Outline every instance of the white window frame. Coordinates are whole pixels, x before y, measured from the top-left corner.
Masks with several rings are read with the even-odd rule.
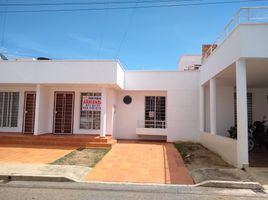
[[[1,91],[0,94],[1,94],[0,97],[2,101],[1,100],[0,116],[1,114],[0,121],[0,128],[18,128],[19,113],[20,99],[20,92],[6,91]],[[14,97],[15,95],[19,95],[16,97],[18,98],[16,103],[18,104],[14,105]],[[5,105],[5,98],[7,94],[7,100],[6,104],[8,105]],[[13,112],[15,108],[17,109],[13,114]],[[14,122],[13,120],[15,120],[15,122]],[[15,125],[13,124],[15,123]]]
[[[79,119],[79,129],[82,130],[100,130],[101,124],[101,111],[82,111],[82,96],[85,94],[91,96],[98,96],[102,97],[102,96],[101,92],[81,92],[80,95],[80,102]],[[89,123],[88,127],[84,128],[85,127],[81,127],[81,122],[82,112],[87,112],[87,118],[92,118],[90,119],[92,120],[85,123]]]

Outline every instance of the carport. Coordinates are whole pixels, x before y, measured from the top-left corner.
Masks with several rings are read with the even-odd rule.
[[[268,167],[268,152],[264,147],[260,148],[258,145],[252,152],[248,153],[248,125],[253,123],[255,121],[261,121],[265,115],[268,118],[268,58],[243,58],[245,59],[240,59],[226,68],[201,87],[200,100],[201,105],[205,105],[201,108],[200,116],[203,116],[203,121],[201,120],[201,130],[202,128],[202,121],[204,132],[208,134],[202,134],[201,140],[207,144],[206,146],[211,147],[225,159],[230,163],[239,167]],[[229,138],[228,130],[237,124],[237,140]],[[212,147],[213,145],[208,143],[219,143],[219,139],[223,145],[222,148],[219,146]],[[216,136],[211,140],[210,135]]]

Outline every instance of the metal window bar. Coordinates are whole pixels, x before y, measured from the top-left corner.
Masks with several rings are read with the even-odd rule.
[[[252,93],[247,93],[247,101],[248,117],[248,125],[252,125],[253,123],[253,110],[252,112],[253,108],[252,109],[253,102]],[[234,114],[235,126],[237,126],[237,111],[236,92],[234,94],[234,112],[235,110]]]
[[[17,127],[18,115],[19,93],[17,92],[0,92],[0,117],[0,127]]]
[[[162,96],[146,96],[145,99],[145,116],[144,127],[147,128],[166,128],[166,105],[165,100],[166,102],[166,97]]]

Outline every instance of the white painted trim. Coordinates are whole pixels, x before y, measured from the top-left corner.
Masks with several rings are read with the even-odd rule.
[[[246,66],[246,61],[243,59],[239,59],[241,60],[236,61],[236,83],[237,105],[237,151],[238,167],[248,166],[249,162],[248,157],[248,118],[247,113],[248,115],[247,108],[247,87]]]
[[[200,131],[202,131],[203,132],[205,128],[205,114],[204,116],[205,112],[205,90],[204,86],[200,86],[200,92],[199,90],[200,94],[199,100],[200,102],[198,103],[200,103],[199,107],[200,109],[199,114],[200,114],[199,118],[200,122]]]
[[[210,79],[210,130],[211,134],[216,134],[216,104],[216,80],[217,79],[214,78]]]

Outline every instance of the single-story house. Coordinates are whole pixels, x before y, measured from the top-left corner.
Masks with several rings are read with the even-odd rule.
[[[61,134],[78,134],[99,135],[103,137],[110,135],[116,139],[163,139],[169,142],[180,141],[190,141],[199,142],[216,152],[228,162],[238,167],[248,166],[247,135],[248,124],[255,120],[260,120],[264,115],[268,116],[268,25],[267,8],[242,8],[225,28],[221,37],[213,45],[203,45],[202,56],[194,55],[187,55],[182,57],[177,70],[165,71],[126,70],[118,60],[60,60],[32,59],[0,60],[0,132],[40,135],[48,133]],[[227,137],[227,129],[237,123],[238,137],[235,141]]]

